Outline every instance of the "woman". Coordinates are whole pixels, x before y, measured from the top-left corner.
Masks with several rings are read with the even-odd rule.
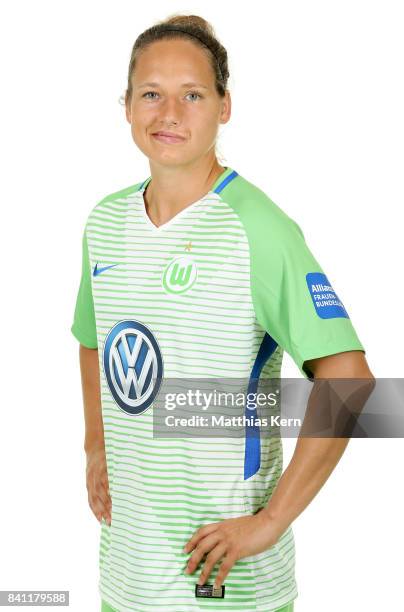
[[[312,454],[300,447],[298,478],[295,459],[282,476],[282,449],[280,437],[258,440],[247,426],[245,438],[198,438],[162,439],[153,436],[153,402],[163,379],[234,377],[251,381],[259,376],[279,377],[284,349],[291,355],[305,378],[349,371],[352,376],[370,376],[362,345],[345,310],[307,246],[299,226],[259,189],[230,167],[219,165],[214,148],[219,126],[229,121],[231,110],[226,52],[208,23],[198,16],[175,16],[148,29],[136,39],[130,62],[125,104],[134,142],[149,160],[151,177],[105,197],[89,213],[83,237],[83,267],[72,332],[79,341],[86,426],[87,484],[90,505],[101,524],[100,561],[100,589],[103,610],[124,612],[144,610],[251,610],[292,612],[297,590],[294,573],[294,542],[291,523],[324,483],[325,477],[320,465],[330,448]],[[327,291],[328,300],[321,301],[321,291]],[[311,497],[303,494],[310,484]]]

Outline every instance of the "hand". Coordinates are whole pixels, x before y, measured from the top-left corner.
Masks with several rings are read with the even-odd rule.
[[[269,519],[266,513],[261,510],[253,515],[243,516],[225,520],[220,522],[208,524],[198,529],[184,547],[183,552],[194,552],[187,564],[186,573],[190,574],[196,569],[204,554],[208,554],[198,581],[198,585],[204,585],[216,563],[224,556],[215,580],[214,587],[219,589],[236,561],[244,557],[257,554],[266,550],[277,542],[280,535],[273,520]]]
[[[109,488],[105,450],[104,445],[87,451],[86,482],[89,504],[99,523],[103,516],[110,527],[111,524],[111,509],[112,505]]]

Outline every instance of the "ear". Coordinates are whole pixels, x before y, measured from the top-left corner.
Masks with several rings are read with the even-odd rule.
[[[132,120],[131,119],[131,114],[130,103],[125,97],[125,112],[127,121],[131,124]]]
[[[222,98],[222,103],[221,101],[222,106],[220,118],[220,123],[225,124],[230,120],[231,114],[231,98],[230,93],[227,89],[225,92],[225,96],[226,97]]]

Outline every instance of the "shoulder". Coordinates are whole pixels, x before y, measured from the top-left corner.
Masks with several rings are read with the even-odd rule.
[[[88,214],[86,225],[93,217],[97,217],[97,214],[104,212],[114,214],[114,212],[120,213],[119,212],[126,208],[128,202],[131,196],[140,188],[144,181],[141,181],[137,183],[120,189],[106,195],[100,200],[97,201]]]
[[[252,238],[263,239],[270,237],[279,242],[285,239],[290,240],[294,238],[299,239],[303,238],[303,233],[297,222],[292,218],[278,205],[269,197],[265,191],[239,174],[228,184],[221,194],[222,200],[228,204],[235,212],[238,216],[248,236]]]

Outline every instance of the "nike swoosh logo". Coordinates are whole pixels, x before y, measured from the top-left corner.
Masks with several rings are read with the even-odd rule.
[[[93,272],[93,276],[96,276],[109,269],[119,264],[114,264],[103,267],[98,268],[98,262],[97,262],[94,268]]]

